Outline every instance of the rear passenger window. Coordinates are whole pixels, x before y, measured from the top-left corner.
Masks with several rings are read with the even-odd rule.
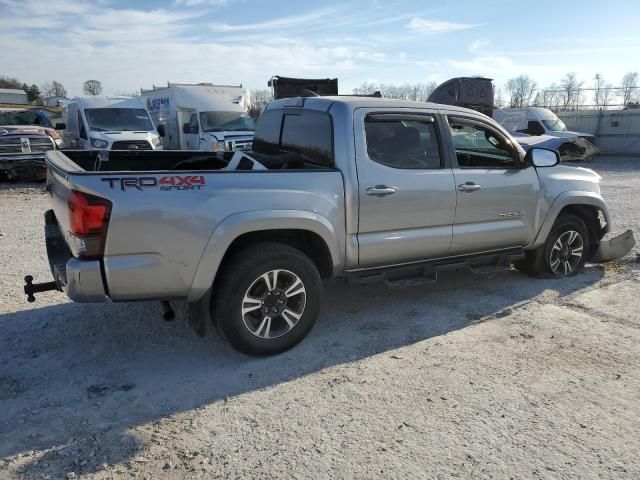
[[[260,153],[271,154],[279,152],[280,135],[282,120],[282,110],[267,110],[261,114],[257,122],[253,143],[253,150]]]
[[[435,126],[431,118],[426,116],[424,120],[415,119],[415,116],[406,119],[398,118],[398,114],[386,117],[382,114],[367,116],[365,123],[368,156],[372,160],[387,166],[400,169],[437,169],[441,168],[441,162]]]
[[[280,143],[281,150],[300,154],[304,160],[324,166],[333,165],[333,141],[331,121],[329,115],[323,112],[311,110],[302,110],[301,114],[289,114],[285,112]]]

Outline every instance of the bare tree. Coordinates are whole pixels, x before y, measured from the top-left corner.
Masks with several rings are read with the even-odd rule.
[[[383,98],[389,98],[405,100],[426,102],[431,94],[438,86],[437,82],[409,84],[407,83],[401,85],[397,85],[380,83],[365,82],[353,90],[353,94],[358,95],[371,95],[379,91]]]
[[[528,106],[537,87],[537,83],[532,78],[525,74],[524,74],[506,81],[505,87],[510,97],[510,107],[521,107]]]
[[[251,91],[251,106],[249,110],[250,117],[256,118],[260,115],[267,103],[273,100],[273,95],[271,89],[259,89]]]
[[[615,90],[612,86],[612,84],[606,82],[603,75],[596,73],[594,80],[594,101],[597,109],[604,109],[608,106],[615,95]]]
[[[15,89],[23,89],[26,85],[16,78],[11,77],[2,75],[4,76],[0,76],[0,88]],[[27,89],[24,90],[27,91]]]
[[[42,94],[46,97],[66,97],[67,93],[65,88],[59,81],[53,80],[42,85],[41,90],[42,88]]]
[[[622,97],[622,102],[625,106],[630,104],[634,102],[634,100],[637,102],[636,92],[638,88],[638,84],[639,76],[638,72],[630,72],[625,74],[622,80],[622,84],[621,88],[620,93]]]
[[[580,102],[580,98],[582,94],[581,91],[584,82],[578,81],[576,73],[573,72],[567,73],[560,83],[560,88],[563,94],[563,105],[564,109],[574,108],[575,109]]]
[[[83,90],[85,94],[90,95],[99,95],[102,93],[103,89],[101,82],[97,80],[86,80],[83,85]]]
[[[504,97],[503,91],[501,88],[497,88],[495,92],[494,99],[494,103],[496,108],[504,108],[506,105],[506,101]]]

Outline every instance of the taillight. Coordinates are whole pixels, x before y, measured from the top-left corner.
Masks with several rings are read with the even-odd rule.
[[[112,207],[112,203],[106,199],[72,189],[68,200],[69,216],[69,230],[74,244],[71,246],[77,256],[81,258],[96,258],[103,257],[108,225]]]

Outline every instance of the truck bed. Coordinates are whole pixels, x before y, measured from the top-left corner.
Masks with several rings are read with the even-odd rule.
[[[218,153],[198,151],[107,151],[63,150],[56,152],[52,152],[51,158],[55,164],[67,171],[79,174],[99,172],[136,172],[189,171],[219,171],[227,167],[235,152],[222,152]],[[268,170],[328,169],[305,161],[301,156],[294,153],[282,153],[270,155],[261,154],[254,152],[246,152],[253,158],[257,160]],[[251,170],[250,165],[241,161],[235,170]]]
[[[103,256],[96,260],[104,277],[105,291],[114,300],[173,298],[194,300],[205,293],[229,242],[245,233],[275,229],[310,229],[325,238],[336,253],[335,258],[343,258],[345,227],[344,186],[341,172],[334,168],[320,167],[304,162],[296,155],[268,156],[264,161],[266,168],[259,170],[244,169],[240,164],[233,170],[226,169],[231,155],[184,151],[105,152],[91,151],[52,151],[47,153],[47,189],[51,195],[56,221],[67,245],[72,246],[78,242],[70,234],[70,199],[74,191],[107,200],[111,205]]]

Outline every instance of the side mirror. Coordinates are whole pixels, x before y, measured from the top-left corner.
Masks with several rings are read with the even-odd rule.
[[[185,123],[183,126],[183,133],[188,134],[194,134],[199,133],[199,128],[196,126],[194,126],[189,123]]]
[[[532,164],[536,167],[552,167],[558,164],[560,161],[559,153],[557,151],[548,149],[540,148],[530,148],[527,152],[525,157],[525,161]]]
[[[66,124],[64,123],[56,123],[55,126],[55,130],[65,130],[66,128]]]
[[[166,134],[165,127],[162,123],[161,125],[158,125],[157,130],[158,133],[160,137],[164,138]]]

